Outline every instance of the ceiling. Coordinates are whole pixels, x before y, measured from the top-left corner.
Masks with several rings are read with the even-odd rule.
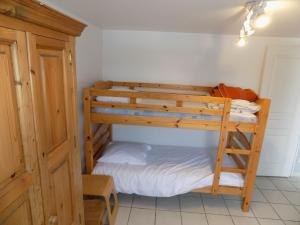
[[[238,35],[245,16],[244,6],[247,0],[46,0],[51,4],[55,5],[103,29],[145,30],[180,32],[197,32],[202,33],[233,34]],[[282,4],[281,8],[273,12],[271,25],[263,30],[257,31],[257,35],[283,37],[300,37],[300,0],[279,0]]]

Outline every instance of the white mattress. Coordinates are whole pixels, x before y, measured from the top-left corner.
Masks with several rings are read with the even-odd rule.
[[[124,164],[102,163],[97,163],[93,171],[93,174],[103,174],[113,176],[117,191],[122,193],[143,195],[145,196],[168,197],[189,192],[194,189],[212,185],[213,179],[213,172],[216,150],[204,148],[181,147],[167,146],[154,146],[147,156],[147,164],[143,166]],[[239,174],[221,172],[220,184],[224,185],[242,187],[244,183],[243,177]],[[225,156],[224,161],[224,166],[233,166],[234,164],[228,156]]]

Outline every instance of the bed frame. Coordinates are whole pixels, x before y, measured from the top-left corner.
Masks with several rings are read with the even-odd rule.
[[[242,207],[243,211],[248,211],[250,202],[252,198],[252,193],[255,182],[257,169],[264,137],[267,120],[269,112],[270,103],[270,99],[260,99],[256,102],[261,106],[261,110],[257,114],[257,123],[234,122],[229,120],[231,105],[231,99],[219,97],[203,96],[203,92],[209,92],[213,87],[199,86],[149,83],[103,81],[95,83],[91,88],[84,89],[84,123],[86,156],[86,172],[91,173],[94,167],[96,160],[100,158],[106,146],[112,139],[112,124],[116,124],[181,128],[216,131],[220,132],[218,149],[214,173],[213,185],[198,189],[193,190],[193,192],[220,194],[238,195],[242,197],[243,201]],[[146,116],[128,115],[107,114],[92,112],[97,107],[120,109],[145,110],[159,112],[165,112],[184,113],[215,116],[220,116],[222,120],[205,120],[186,118],[180,119],[172,117]],[[245,183],[244,187],[219,186],[220,174],[222,172],[241,173],[244,177]],[[95,100],[95,96],[126,97],[130,99],[130,103],[114,103],[100,102]],[[184,107],[184,102],[224,104],[223,109],[210,109],[198,107]],[[137,99],[171,100],[176,102],[176,106],[172,106],[152,104],[141,104],[137,103]],[[168,92],[129,91],[109,90],[114,86],[118,86],[127,87],[132,90],[139,88],[148,89],[167,90]],[[223,166],[223,159],[225,153],[231,156],[237,167],[232,168]],[[199,94],[175,94],[176,90],[199,92]]]

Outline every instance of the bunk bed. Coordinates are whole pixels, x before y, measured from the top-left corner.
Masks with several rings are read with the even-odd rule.
[[[84,120],[86,169],[86,173],[96,173],[97,160],[101,158],[106,148],[112,140],[112,124],[180,128],[200,130],[219,131],[219,143],[214,155],[213,174],[210,175],[211,182],[208,181],[198,187],[193,187],[191,191],[204,193],[238,195],[243,199],[242,207],[243,211],[248,211],[254,184],[268,116],[270,104],[270,99],[256,99],[256,104],[260,106],[260,110],[253,117],[249,118],[233,114],[231,109],[232,99],[221,97],[212,97],[208,93],[212,91],[212,87],[201,86],[147,83],[102,81],[95,83],[92,87],[84,89]],[[233,178],[238,178],[237,184],[223,182],[224,174],[231,174]],[[156,153],[164,151],[166,149],[156,147]],[[125,168],[119,168],[119,172],[123,170]],[[197,157],[191,154],[192,159]],[[226,162],[230,159],[233,163]]]

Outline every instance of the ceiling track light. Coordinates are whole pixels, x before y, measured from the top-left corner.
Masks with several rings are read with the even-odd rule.
[[[261,0],[253,1],[246,3],[245,7],[247,11],[247,15],[244,22],[243,23],[242,29],[240,31],[240,36],[237,45],[241,47],[245,46],[247,38],[255,33],[255,29],[260,29],[265,27],[270,24],[271,20],[271,19],[267,12],[273,8],[274,8],[274,3],[273,1]]]

